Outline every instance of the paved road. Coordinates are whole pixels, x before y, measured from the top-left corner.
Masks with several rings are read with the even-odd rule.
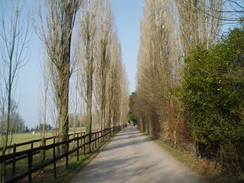
[[[175,159],[164,150],[133,127],[127,127],[115,136],[115,137],[104,149],[100,151],[98,155],[73,178],[70,183],[115,183],[188,183],[207,183],[199,177],[193,172]]]

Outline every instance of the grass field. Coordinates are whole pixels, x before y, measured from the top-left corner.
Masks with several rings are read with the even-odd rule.
[[[33,132],[27,132],[29,133],[25,133],[13,134],[14,135],[10,138],[11,140],[11,145],[16,144],[27,142],[34,141],[32,140],[37,140],[41,139],[41,135],[40,132],[38,132],[34,134],[31,133]],[[17,147],[17,152],[20,151],[27,150],[31,148],[31,144],[27,144],[29,145],[25,145]],[[45,134],[45,138],[56,136],[56,135],[55,131],[50,131]],[[46,141],[46,145],[52,144],[53,143],[53,139],[51,139]],[[41,142],[35,142],[33,147],[39,147],[41,144]],[[0,143],[1,141],[0,147],[2,147],[2,139],[5,137],[2,135],[0,135]],[[7,153],[11,153],[12,152],[12,148],[11,150],[8,150]],[[72,134],[73,132],[71,129],[69,133]],[[76,133],[79,132],[77,129]]]
[[[91,152],[88,152],[88,147],[80,149],[79,161],[77,161],[77,158],[76,153],[70,155],[69,158],[69,169],[64,168],[66,167],[65,162],[66,164],[65,157],[60,160],[56,162],[57,172],[57,179],[54,179],[54,177],[53,164],[50,165],[32,174],[33,182],[45,182],[49,183],[54,182],[67,182],[79,171],[81,167],[85,165],[94,154],[97,153],[98,149],[112,137],[106,137],[104,142],[100,143],[98,147]],[[26,158],[16,162],[16,172],[12,174],[12,163],[9,164],[5,166],[6,170],[6,180],[10,180],[13,176],[22,174],[23,173],[28,171],[28,157]],[[40,139],[40,134],[35,134],[28,133],[24,134],[15,134],[13,137],[13,143],[17,143],[28,142],[28,141]],[[41,153],[32,156],[33,167],[40,165],[44,162],[52,159],[53,157],[53,153],[52,149],[46,151],[46,158],[43,160],[41,160]],[[21,182],[28,182],[28,177],[27,177],[20,181]],[[46,137],[51,137],[55,135],[52,133],[48,133]],[[29,149],[30,145],[28,145],[29,147],[24,147]],[[17,151],[21,151],[18,149],[17,147]],[[52,140],[49,142],[53,142]],[[35,144],[39,144],[41,143],[37,143]]]
[[[31,133],[23,133],[19,134],[15,134],[13,135],[13,139],[12,144],[16,144],[24,142],[26,142],[34,140],[41,139],[41,137],[40,133],[33,134]],[[52,133],[46,133],[46,138],[49,137],[55,136],[54,135],[54,133],[50,132]]]

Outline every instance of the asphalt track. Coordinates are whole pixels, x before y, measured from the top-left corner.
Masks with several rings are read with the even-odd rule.
[[[127,127],[115,136],[113,140],[108,143],[105,148],[102,149],[93,160],[80,171],[69,183],[207,183],[205,181],[192,171],[176,160],[167,152],[140,132],[134,127]]]

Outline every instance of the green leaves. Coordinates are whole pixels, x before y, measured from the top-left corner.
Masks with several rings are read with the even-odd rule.
[[[195,140],[204,144],[210,149],[214,147],[216,143],[220,143],[224,139],[229,139],[233,144],[242,139],[243,141],[244,133],[243,120],[244,108],[244,76],[244,31],[239,29],[234,29],[217,45],[207,50],[202,47],[197,47],[190,57],[185,60],[186,65],[183,80],[182,86],[178,89],[185,107],[188,112],[190,121],[191,123],[192,135]]]

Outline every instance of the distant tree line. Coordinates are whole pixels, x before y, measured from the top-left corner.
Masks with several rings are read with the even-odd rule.
[[[244,58],[243,53],[244,31],[241,23],[238,28],[230,30],[221,37],[221,29],[223,24],[228,23],[240,23],[243,19],[243,8],[240,3],[233,1],[211,0],[191,0],[187,1],[177,0],[172,1],[168,0],[147,0],[144,9],[144,17],[141,23],[141,42],[138,57],[137,87],[135,92],[130,96],[130,118],[136,120],[140,129],[147,132],[156,138],[159,138],[170,143],[176,147],[188,148],[189,151],[193,149],[196,156],[206,158],[211,161],[216,161],[221,167],[221,171],[240,178],[243,173],[244,169],[244,146],[244,110],[243,95],[244,91],[243,68]],[[227,7],[238,8],[227,11]]]
[[[54,129],[53,128],[51,125],[47,124],[41,124],[37,125],[34,129],[33,127],[30,131],[36,131],[37,132],[46,130],[44,131],[47,131]]]

